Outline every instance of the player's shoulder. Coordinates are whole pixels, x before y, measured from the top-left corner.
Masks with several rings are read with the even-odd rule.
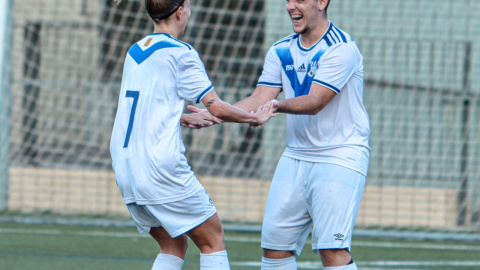
[[[333,47],[339,44],[346,44],[353,43],[354,41],[351,35],[349,34],[345,31],[335,26],[331,21],[328,29],[325,34],[324,33],[323,39],[325,42],[329,47]]]
[[[179,40],[166,33],[153,33],[144,37],[132,45],[128,51],[141,49],[143,51],[155,51],[160,49],[171,48],[177,48],[181,50],[193,50],[193,47],[189,44],[185,42]]]
[[[139,64],[156,52],[160,50],[167,49],[175,49],[173,50],[168,50],[172,53],[177,54],[182,54],[190,51],[194,51],[193,47],[187,43],[179,40],[166,33],[155,33],[148,35],[138,41],[131,46],[128,51],[128,54]]]
[[[299,35],[297,34],[291,34],[279,40],[275,43],[274,42],[273,47],[277,47],[286,45],[293,41],[297,39]]]

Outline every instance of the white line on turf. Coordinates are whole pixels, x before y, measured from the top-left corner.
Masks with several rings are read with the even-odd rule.
[[[46,229],[26,229],[4,228],[0,228],[0,233],[34,234],[55,235],[76,235],[96,237],[106,237],[129,238],[147,238],[151,237],[147,234],[124,232],[87,231],[68,231],[68,232],[52,229],[44,230]],[[397,243],[375,242],[369,241],[353,241],[353,247],[374,247],[387,248],[410,249],[444,250],[476,251],[480,251],[480,246],[476,245],[441,245],[433,243],[431,244]],[[255,243],[260,243],[260,237],[251,236],[253,237],[227,236],[224,237],[226,241],[234,242]]]

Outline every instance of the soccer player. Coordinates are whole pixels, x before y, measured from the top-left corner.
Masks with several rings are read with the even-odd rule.
[[[299,256],[311,230],[313,251],[319,255],[326,270],[346,270],[357,269],[350,254],[352,234],[365,184],[369,160],[369,118],[363,104],[363,69],[362,56],[351,36],[334,25],[327,17],[328,0],[287,0],[286,8],[292,22],[295,33],[280,40],[272,46],[266,57],[263,72],[253,94],[234,105],[247,111],[254,111],[272,98],[276,112],[287,113],[286,148],[278,164],[267,199],[262,231],[262,246],[263,250],[262,269],[296,269],[295,256]],[[285,100],[275,100],[283,89]]]
[[[204,104],[211,115],[225,121],[249,123],[254,126],[263,124],[275,115],[270,105],[252,114],[222,101],[215,92],[197,52],[188,44],[177,39],[183,34],[190,15],[189,0],[145,0],[145,7],[155,26],[154,33],[147,36],[131,46],[125,60],[119,102],[111,139],[110,149],[117,183],[128,209],[140,233],[149,233],[159,244],[161,251],[151,269],[174,270],[181,269],[187,248],[187,238],[191,238],[201,251],[200,264],[202,269],[213,269],[217,270],[230,269],[224,242],[223,230],[213,202],[190,168],[184,155],[185,149],[182,139],[180,122],[195,126],[215,123],[215,118],[202,115],[190,115],[181,119],[186,100]]]

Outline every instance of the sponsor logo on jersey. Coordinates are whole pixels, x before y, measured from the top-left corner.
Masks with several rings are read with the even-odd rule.
[[[297,73],[302,72],[306,72],[305,64],[303,64],[297,69]]]
[[[150,38],[145,42],[144,47],[148,47],[153,39],[154,38]]]
[[[294,66],[292,65],[287,65],[285,69],[288,71],[290,70],[294,70]]]

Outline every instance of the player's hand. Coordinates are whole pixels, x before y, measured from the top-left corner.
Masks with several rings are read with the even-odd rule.
[[[264,126],[271,118],[279,115],[279,113],[275,111],[277,107],[274,107],[274,100],[269,101],[260,107],[255,114],[259,120],[258,121],[257,123],[250,124],[251,127],[256,128],[262,126]]]
[[[181,126],[190,128],[195,129],[199,129],[212,126],[215,124],[221,124],[222,122],[217,118],[213,116],[207,111],[208,112],[203,112],[187,114],[183,114],[181,118],[180,124]],[[195,109],[197,107],[191,106]],[[198,110],[202,111],[201,109]]]
[[[189,105],[188,104],[187,109],[190,111],[194,113],[208,113],[208,110],[206,109],[201,109],[191,105]]]
[[[272,110],[273,112],[278,114],[278,111],[280,107],[280,102],[278,100],[274,99],[272,101],[271,99],[272,105]]]

